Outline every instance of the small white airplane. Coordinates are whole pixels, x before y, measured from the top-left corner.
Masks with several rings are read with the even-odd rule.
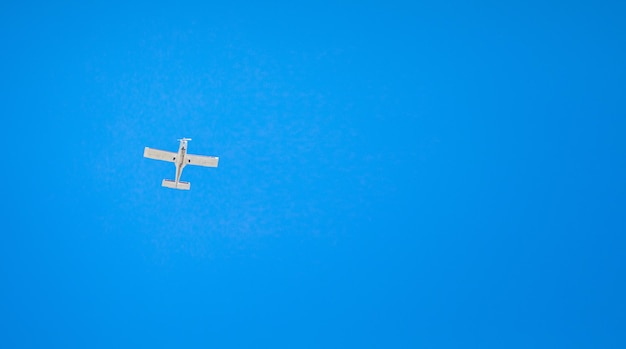
[[[188,154],[187,151],[187,142],[192,140],[188,138],[183,138],[179,139],[180,143],[178,153],[166,151],[145,147],[144,152],[144,157],[152,159],[170,162],[174,163],[176,167],[176,176],[174,180],[163,179],[162,184],[163,187],[184,190],[190,190],[190,182],[180,181],[183,168],[187,165],[193,165],[209,167],[218,167],[219,157],[204,156]]]

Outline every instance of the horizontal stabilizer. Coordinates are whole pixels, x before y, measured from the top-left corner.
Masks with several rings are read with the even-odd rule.
[[[178,183],[172,180],[164,179],[162,182],[162,186],[165,187],[174,189],[185,190],[189,190],[190,188],[190,183],[188,182],[179,181]]]

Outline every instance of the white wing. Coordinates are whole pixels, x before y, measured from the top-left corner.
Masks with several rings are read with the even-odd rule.
[[[152,159],[170,162],[174,162],[176,158],[177,154],[178,153],[149,148],[150,147],[145,147],[144,152],[144,157]]]
[[[204,156],[188,154],[186,154],[185,157],[186,161],[188,165],[193,165],[209,167],[218,167],[218,163],[219,159],[218,157]]]

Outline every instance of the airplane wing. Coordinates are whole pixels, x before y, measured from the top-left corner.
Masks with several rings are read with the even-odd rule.
[[[218,167],[218,163],[219,159],[218,157],[204,156],[188,154],[187,155],[186,153],[185,158],[187,160],[187,164],[208,167]]]
[[[170,162],[174,162],[177,155],[177,153],[149,148],[150,147],[145,147],[144,152],[144,157],[152,159]]]

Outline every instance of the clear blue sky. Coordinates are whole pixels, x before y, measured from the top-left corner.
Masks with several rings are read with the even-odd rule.
[[[626,63],[626,6],[617,1],[425,2],[349,4],[288,2],[211,4],[207,2],[64,4],[4,2],[0,5],[0,98],[3,123],[0,144],[5,154],[0,170],[3,186],[0,234],[0,348],[626,348]],[[161,179],[174,176],[174,165],[142,158],[144,146],[176,151],[179,137],[191,137],[190,153],[220,156],[219,169],[186,168],[182,177],[193,184],[190,192],[161,188]]]

